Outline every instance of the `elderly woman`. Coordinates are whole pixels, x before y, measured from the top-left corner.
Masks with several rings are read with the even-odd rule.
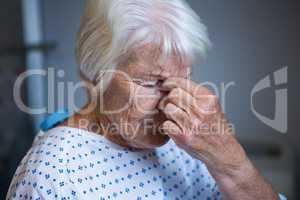
[[[250,162],[243,149],[234,136],[234,130],[226,120],[215,96],[207,89],[189,80],[192,64],[196,62],[198,57],[203,58],[206,50],[210,44],[205,28],[194,11],[182,0],[88,0],[77,42],[77,55],[82,77],[88,87],[89,102],[81,111],[72,116],[54,115],[49,118],[17,170],[6,199],[93,199],[102,200],[111,199],[130,200],[153,199],[158,200],[162,199],[175,200],[187,199],[208,200],[218,199],[237,200],[276,200],[280,198],[269,183],[265,180]]]

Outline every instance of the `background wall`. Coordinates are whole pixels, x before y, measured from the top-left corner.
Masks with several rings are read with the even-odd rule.
[[[26,115],[19,110],[14,103],[12,90],[16,77],[22,72],[26,70],[25,61],[25,51],[22,38],[22,28],[21,1],[17,0],[1,1],[0,12],[0,92],[0,168],[0,199],[4,199],[11,178],[18,164],[26,151],[27,151],[34,136],[31,126],[29,116]]]
[[[209,81],[219,86],[223,81],[226,85],[231,82],[236,83],[227,92],[225,107],[227,115],[235,126],[239,138],[253,160],[265,175],[275,186],[278,190],[284,192],[292,199],[297,199],[297,182],[296,174],[299,167],[300,148],[298,144],[300,138],[297,127],[300,111],[298,103],[299,95],[298,84],[300,57],[300,25],[300,2],[296,0],[267,0],[263,1],[257,0],[228,0],[224,1],[210,0],[188,0],[193,9],[197,11],[207,26],[214,45],[205,62],[194,66],[193,79],[199,82]],[[74,41],[84,3],[82,0],[46,0],[42,1],[43,27],[45,41],[54,42],[57,48],[45,54],[45,68],[53,66],[56,70],[63,69],[66,73],[63,78],[58,77],[56,82],[78,81],[78,75],[74,55]],[[288,119],[288,133],[284,135],[265,125],[256,118],[251,110],[250,103],[250,92],[257,82],[266,76],[285,66],[288,66],[288,106],[289,110]],[[255,98],[255,105],[259,112],[272,118],[274,114],[275,99],[274,92],[277,87],[267,89],[257,94]],[[85,101],[84,93],[80,91],[77,95],[77,105],[82,105]],[[45,83],[45,92],[49,86]],[[57,105],[56,110],[61,107]],[[20,26],[17,24],[12,27]]]

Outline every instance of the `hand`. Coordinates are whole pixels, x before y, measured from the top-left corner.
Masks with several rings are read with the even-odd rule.
[[[170,78],[163,83],[162,90],[169,91],[168,96],[163,99],[159,104],[159,108],[166,116],[168,120],[161,125],[161,130],[175,141],[177,145],[185,150],[194,157],[203,161],[216,181],[222,194],[222,199],[235,200],[243,199],[246,200],[261,199],[278,200],[278,196],[270,184],[266,182],[247,157],[243,149],[234,136],[234,129],[225,118],[217,97],[207,89],[189,80],[180,78]]]
[[[194,157],[203,161],[213,173],[228,173],[232,170],[239,167],[248,161],[243,149],[234,136],[234,128],[227,121],[222,111],[217,97],[209,90],[189,80],[181,78],[170,78],[163,83],[162,89],[170,92],[159,104],[159,108],[166,116],[169,120],[163,123],[161,127],[162,131],[173,139],[178,146],[185,150]]]

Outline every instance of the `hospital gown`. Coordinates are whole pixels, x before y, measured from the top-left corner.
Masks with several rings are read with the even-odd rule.
[[[7,200],[17,199],[42,200],[46,199],[73,200],[111,200],[115,199],[124,200],[142,200],[146,199],[155,200],[217,200],[222,198],[217,185],[205,166],[201,161],[194,159],[185,152],[177,147],[173,141],[171,140],[164,146],[151,150],[141,150],[123,147],[111,142],[103,136],[94,133],[79,129],[67,127],[57,127],[46,131],[41,131],[36,137],[32,147],[21,162],[15,174],[7,195]]]

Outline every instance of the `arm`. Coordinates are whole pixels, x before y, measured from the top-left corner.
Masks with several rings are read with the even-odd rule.
[[[279,200],[279,197],[272,187],[263,177],[259,172],[252,164],[248,159],[245,163],[236,168],[223,168],[221,172],[217,172],[219,171],[213,167],[208,168],[210,172],[218,184],[220,191],[222,195],[225,200],[236,200],[240,199],[247,200],[258,199],[262,199]]]
[[[159,108],[166,116],[169,120],[164,123],[161,128],[165,134],[169,135],[174,140],[177,145],[185,150],[197,159],[203,161],[206,165],[209,171],[216,181],[218,185],[223,198],[229,200],[279,200],[279,197],[272,187],[260,174],[247,157],[243,149],[234,136],[234,126],[228,123],[221,109],[217,98],[207,89],[185,79],[175,78],[171,78],[162,85],[163,89],[170,91],[169,95],[160,103]]]

